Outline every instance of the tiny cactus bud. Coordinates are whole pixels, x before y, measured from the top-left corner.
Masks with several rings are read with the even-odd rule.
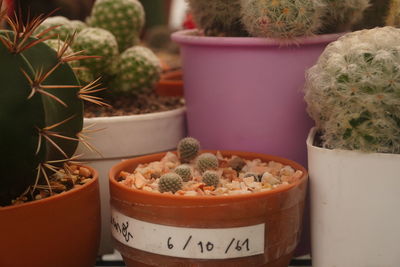
[[[208,153],[203,153],[197,157],[197,167],[199,170],[199,171],[203,173],[204,172],[207,170],[217,169],[219,165],[218,159],[217,158],[214,154]]]
[[[182,164],[182,165],[177,166],[174,171],[181,177],[184,182],[185,182],[189,181],[192,177],[192,174],[190,166],[186,164]]]
[[[200,144],[198,140],[194,138],[190,137],[186,137],[181,140],[178,144],[177,148],[179,157],[181,162],[186,163],[190,162],[193,159],[198,155],[200,148]]]
[[[182,183],[182,179],[178,174],[174,173],[169,173],[162,175],[159,180],[159,190],[161,193],[166,192],[170,192],[174,193],[182,188],[183,184]]]
[[[214,186],[215,189],[218,186],[220,178],[217,172],[208,170],[203,173],[202,178],[203,183],[207,186]]]

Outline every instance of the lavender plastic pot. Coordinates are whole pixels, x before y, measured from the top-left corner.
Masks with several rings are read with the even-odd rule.
[[[291,159],[306,166],[307,161],[306,142],[308,132],[313,123],[306,113],[306,109],[302,91],[304,80],[305,70],[313,65],[328,43],[337,39],[341,34],[320,35],[296,40],[296,44],[290,45],[284,45],[272,39],[247,37],[210,37],[200,36],[197,30],[184,30],[173,33],[171,38],[180,45],[184,76],[184,92],[187,108],[188,134],[198,139],[204,149],[217,149],[240,150],[272,154]]]

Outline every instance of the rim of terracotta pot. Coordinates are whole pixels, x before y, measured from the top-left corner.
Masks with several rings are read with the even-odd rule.
[[[125,169],[121,167],[125,165],[131,166],[143,162],[150,162],[149,159],[156,157],[160,159],[168,152],[157,153],[148,155],[131,158],[120,162],[112,167],[109,172],[109,181],[111,186],[114,186],[126,193],[130,193],[148,198],[156,198],[161,200],[163,199],[171,201],[192,200],[195,202],[211,202],[216,201],[218,202],[234,200],[242,200],[250,198],[262,198],[266,196],[287,191],[298,186],[303,183],[307,182],[308,178],[308,171],[303,166],[296,162],[282,157],[259,153],[242,151],[229,150],[202,150],[201,153],[208,152],[215,153],[219,151],[223,156],[228,155],[237,155],[246,158],[268,158],[268,161],[276,161],[285,165],[289,165],[297,170],[301,170],[303,174],[299,180],[289,185],[283,185],[277,188],[268,191],[245,194],[222,196],[180,196],[169,194],[165,194],[134,189],[135,188],[130,188],[116,181],[115,177],[121,171]],[[172,152],[176,154],[176,151],[169,151]]]
[[[358,151],[356,150],[335,149],[323,148],[324,147],[315,146],[313,143],[316,132],[317,134],[317,129],[318,128],[315,127],[311,128],[306,141],[308,151],[313,150],[321,152],[324,151],[329,151],[333,153],[340,153],[345,156],[345,155],[350,156],[363,156],[370,155],[368,156],[387,157],[391,157],[389,158],[398,157],[400,160],[400,154],[390,153],[369,152]]]
[[[49,202],[54,201],[72,196],[72,195],[79,194],[80,191],[85,190],[89,187],[94,183],[98,181],[99,174],[97,170],[89,166],[84,165],[80,165],[78,166],[84,167],[90,170],[93,176],[90,181],[86,183],[81,186],[67,191],[62,193],[45,198],[44,199],[36,200],[28,202],[22,204],[7,206],[0,207],[0,212],[5,211],[9,211],[9,210],[21,208],[33,206],[37,206],[44,205]]]
[[[304,37],[300,37],[296,38],[291,42],[286,44],[284,41],[280,41],[277,39],[272,38],[250,37],[220,37],[204,36],[199,34],[200,31],[197,29],[191,29],[189,30],[183,30],[177,31],[171,34],[171,39],[180,44],[195,45],[230,46],[277,46],[282,47],[295,46],[310,45],[322,43],[328,43],[336,40],[345,33],[341,33],[323,34]]]
[[[86,122],[87,121],[92,123],[109,122],[116,122],[137,121],[150,120],[163,119],[163,118],[181,114],[185,112],[187,107],[183,106],[172,110],[156,112],[143,114],[124,115],[118,116],[95,117],[89,118],[84,118]]]
[[[183,71],[180,69],[176,70],[174,70],[168,71],[162,74],[160,79],[156,87],[156,92],[158,95],[167,96],[183,96]]]

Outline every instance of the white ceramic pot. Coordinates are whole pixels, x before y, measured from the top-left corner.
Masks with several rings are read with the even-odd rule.
[[[309,173],[310,179],[311,217],[312,257],[313,267],[400,267],[399,243],[400,239],[400,214],[399,210],[400,196],[400,154],[372,153],[365,153],[354,151],[324,149],[313,145],[315,130],[313,127],[307,139]]]
[[[102,223],[101,242],[99,254],[113,253],[113,247],[111,243],[111,231],[109,226],[110,216],[109,194],[108,173],[111,167],[124,159],[147,154],[166,151],[175,149],[179,140],[186,136],[185,115],[185,108],[180,108],[174,110],[147,114],[109,117],[89,118],[84,118],[84,127],[95,125],[89,129],[103,129],[98,131],[87,134],[88,140],[101,154],[90,151],[80,143],[76,153],[84,155],[79,159],[99,171]]]

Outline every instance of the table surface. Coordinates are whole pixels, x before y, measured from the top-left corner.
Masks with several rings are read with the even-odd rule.
[[[96,267],[101,267],[105,266],[112,267],[125,267],[125,265],[123,261],[119,260],[98,260],[96,264]],[[293,259],[288,267],[311,267],[311,259],[307,258],[304,257],[304,258],[297,259]]]

